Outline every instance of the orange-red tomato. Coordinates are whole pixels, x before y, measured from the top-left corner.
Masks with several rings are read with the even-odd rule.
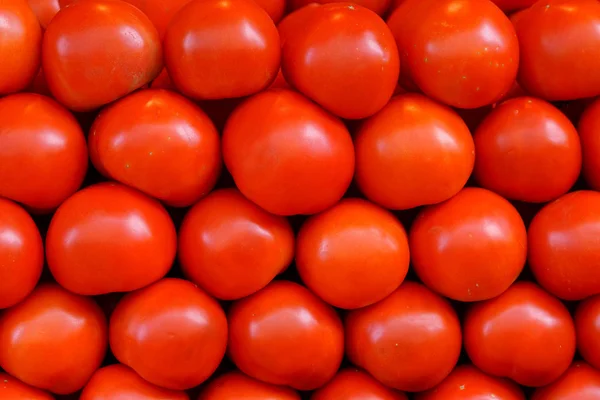
[[[268,87],[275,78],[279,69],[281,49],[277,29],[269,15],[252,0],[194,0],[185,6],[175,15],[165,35],[164,44],[165,63],[169,74],[177,89],[187,96],[197,99],[219,99],[241,97],[256,93]]]
[[[21,93],[0,99],[0,165],[0,196],[22,203],[28,208],[36,212],[45,213],[52,211],[80,187],[86,174],[88,164],[85,137],[76,119],[66,110],[52,99],[37,94]]]
[[[600,370],[600,342],[597,337],[600,337],[600,296],[594,296],[579,303],[574,318],[577,336],[577,346],[580,354],[587,362],[595,368]]]
[[[305,288],[295,283],[284,281],[276,281],[254,294],[234,303],[229,311],[229,339],[228,354],[240,370],[252,377],[271,384],[284,385],[300,390],[312,390],[322,386],[334,376],[338,369],[342,360],[344,349],[343,327],[340,319],[334,310]]]
[[[519,10],[525,9],[533,5],[537,0],[493,0],[491,1],[503,11],[508,13]]]
[[[276,25],[281,20],[285,14],[287,3],[286,5],[286,0],[254,0],[262,9],[266,11]]]
[[[352,119],[361,119],[372,115],[381,109],[389,101],[396,87],[400,68],[398,51],[391,32],[379,16],[369,9],[350,3],[333,3],[316,7],[304,18],[302,28],[290,31],[283,44],[282,59],[282,70],[287,81],[298,90],[331,112],[343,118]]]
[[[281,386],[277,386],[256,380],[238,372],[233,371],[220,376],[213,380],[203,388],[197,400],[300,400],[301,398],[298,393],[292,389]]]
[[[310,400],[360,400],[366,399],[373,400],[407,400],[406,395],[388,388],[366,373],[355,369],[343,369],[338,372],[335,377],[324,386],[313,393]]]
[[[388,211],[361,199],[344,199],[333,207],[307,220],[298,234],[296,249],[296,265],[301,278],[308,288],[328,303],[339,308],[350,309],[358,308],[373,304],[389,295],[402,283],[408,271],[409,263],[409,251],[407,235],[401,223]]]
[[[86,295],[93,295],[134,290],[145,286],[163,277],[171,267],[175,256],[177,240],[175,228],[169,215],[159,202],[150,198],[135,190],[119,184],[101,183],[83,189],[65,201],[52,218],[46,239],[46,253],[48,265],[54,277],[60,285],[73,292]]]
[[[596,370],[585,363],[577,361],[573,363],[569,369],[557,380],[545,387],[537,389],[532,396],[530,400],[595,400],[600,398],[600,371]]]
[[[159,387],[148,382],[141,378],[138,374],[128,367],[120,364],[115,364],[98,369],[91,378],[81,393],[80,400],[185,400],[189,400],[189,397],[184,392],[171,390]]]
[[[392,0],[353,0],[351,3],[367,8],[381,16],[385,14],[390,7]],[[310,4],[322,4],[335,3],[339,1],[333,0],[291,0],[289,6],[290,10],[296,10],[305,7]]]
[[[567,192],[578,179],[581,169],[582,157],[579,136],[573,124],[556,108],[545,101],[529,97],[519,97],[505,102],[496,107],[481,123],[474,135],[476,155],[474,175],[480,185],[497,193],[508,199],[537,203],[553,200]]]
[[[259,94],[242,103],[232,114],[225,127],[222,144],[224,161],[237,186],[246,197],[269,212],[280,215],[312,214],[325,210],[338,202],[349,186],[354,170],[354,149],[348,130],[342,122],[299,94],[288,90],[274,89]]]
[[[460,323],[455,312],[447,301],[420,284],[412,282],[405,282],[398,289],[385,299],[371,306],[349,312],[346,319],[346,349],[347,355],[352,363],[364,369],[388,387],[411,392],[428,390],[441,382],[453,369],[458,359],[461,348],[461,334]]]
[[[54,97],[69,108],[76,111],[85,111],[92,110],[111,102],[147,84],[159,74],[162,68],[162,55],[159,35],[147,16],[137,8],[123,1],[115,0],[88,0],[75,2],[60,10],[49,24],[44,35],[42,53],[42,64],[48,85]]]
[[[26,384],[11,376],[0,372],[0,398],[8,400],[52,400],[55,398],[42,390],[38,389]]]
[[[312,2],[307,5],[292,12],[285,16],[277,26],[280,38],[280,43],[283,48],[288,37],[293,36],[298,31],[302,31],[311,14],[314,9],[320,7],[319,3]]]
[[[567,308],[557,299],[530,282],[517,282],[497,298],[474,304],[468,312],[463,322],[464,328],[465,348],[472,362],[483,371],[492,375],[509,378],[522,385],[538,387],[551,383],[566,371],[572,361],[575,351],[575,328]]]
[[[185,390],[201,384],[214,372],[224,356],[227,342],[227,321],[224,313],[219,304],[191,282],[180,279],[168,278],[126,295],[119,303],[111,315],[109,330],[110,347],[117,360],[130,367],[150,383],[173,390]]]
[[[0,367],[20,380],[30,385],[59,394],[70,394],[82,388],[100,365],[105,355],[107,337],[106,320],[100,308],[92,299],[73,294],[54,284],[41,284],[25,300],[0,314]]]
[[[182,96],[167,90],[150,90],[135,92],[100,112],[92,127],[89,136],[89,148],[91,160],[96,169],[108,177],[135,188],[170,205],[178,207],[189,206],[210,192],[218,178],[221,168],[220,140],[217,131],[208,116],[196,105]]]
[[[577,191],[565,195],[544,207],[533,219],[528,230],[528,263],[539,284],[552,294],[564,300],[579,300],[600,293],[600,243],[597,238],[600,234],[600,193],[593,191]]]
[[[405,94],[394,98],[378,113],[363,123],[354,138],[356,155],[356,182],[367,198],[389,209],[408,209],[423,205],[439,203],[453,196],[463,188],[472,172],[475,159],[475,151],[472,137],[468,128],[460,117],[449,108],[418,94]]]
[[[595,190],[600,190],[600,135],[597,133],[600,132],[600,98],[587,107],[579,119],[578,129],[581,141],[583,156],[583,175],[588,185]]]
[[[27,0],[30,7],[38,19],[42,29],[45,29],[52,19],[61,8],[59,0]]]

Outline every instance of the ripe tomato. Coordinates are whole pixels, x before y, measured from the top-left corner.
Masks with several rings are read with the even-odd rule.
[[[273,385],[256,380],[238,372],[233,371],[225,374],[218,377],[205,386],[201,392],[197,400],[257,400],[261,399],[276,400],[299,400],[302,398],[294,390],[285,387]]]
[[[262,9],[266,11],[276,25],[280,21],[285,14],[287,3],[286,5],[286,0],[254,0]]]
[[[572,364],[570,368],[557,380],[545,387],[537,389],[530,400],[595,400],[599,398],[600,392],[600,372],[583,362],[578,361]]]
[[[451,197],[460,191],[466,183],[473,169],[475,154],[473,140],[468,128],[459,116],[449,108],[418,94],[405,94],[394,98],[377,114],[363,123],[355,136],[356,166],[356,181],[361,191],[371,200],[389,209],[408,209],[423,205],[439,203]]]
[[[9,375],[0,372],[0,398],[10,400],[54,400],[53,396],[41,390],[28,385]]]
[[[221,189],[213,192],[199,202],[186,214],[179,232],[179,258],[183,272],[192,281],[216,298],[227,300],[238,299],[249,295],[264,287],[278,274],[287,268],[293,259],[294,251],[294,233],[288,221],[283,217],[271,215],[248,200],[235,189]]]
[[[172,80],[177,89],[187,96],[197,99],[219,99],[240,97],[259,92],[270,85],[277,75],[280,59],[280,47],[277,29],[267,13],[251,0],[195,0],[183,7],[173,19],[165,35],[164,44],[165,63]]]
[[[392,390],[383,385],[372,377],[366,373],[356,369],[343,369],[338,372],[335,377],[324,386],[313,393],[310,400],[361,400],[365,399],[374,400],[407,400],[407,397],[403,393]]]
[[[600,31],[597,27],[600,23],[600,2],[592,0],[549,0],[538,2],[522,13],[514,21],[522,55],[519,70],[519,82],[527,92],[534,96],[549,100],[570,100],[600,95]]]
[[[60,0],[27,0],[30,7],[36,16],[42,28],[45,29],[52,19],[60,9]]]
[[[13,376],[30,385],[59,394],[69,394],[81,389],[100,365],[105,355],[107,338],[106,320],[99,306],[91,299],[71,293],[54,284],[41,284],[25,300],[0,314],[0,367]]]
[[[191,205],[210,192],[217,180],[221,169],[220,140],[217,131],[208,116],[196,105],[182,96],[167,90],[144,90],[132,94],[103,110],[96,119],[90,131],[89,144],[91,160],[97,170],[108,177],[135,188],[172,206],[182,207]]]
[[[305,25],[309,19],[312,12],[321,5],[319,3],[311,2],[305,6],[293,11],[286,16],[277,26],[280,38],[280,43],[283,48],[288,37],[292,36],[299,31],[303,31]]]
[[[360,199],[344,199],[333,207],[307,220],[300,230],[297,241],[296,265],[301,278],[311,291],[333,306],[346,309],[360,308],[378,302],[393,292],[403,281],[408,271],[409,263],[409,251],[407,235],[401,223],[389,211]]]
[[[69,108],[76,111],[89,111],[111,102],[147,84],[158,75],[162,67],[162,55],[159,35],[147,16],[137,8],[123,1],[115,0],[89,0],[75,2],[59,11],[48,26],[43,39],[42,64],[48,85],[54,97]]]
[[[201,384],[216,370],[224,355],[227,342],[227,321],[224,313],[219,304],[191,282],[180,279],[168,278],[126,295],[119,303],[110,318],[109,333],[110,346],[114,355],[120,362],[130,367],[148,382],[173,390],[185,390]]]
[[[464,108],[476,108],[495,103],[509,91],[516,77],[519,63],[519,47],[516,34],[510,20],[489,0],[416,0],[404,2],[388,19],[388,24],[395,36],[401,56],[401,63],[403,70],[426,95],[455,107]]]
[[[354,0],[350,3],[364,7],[372,11],[381,16],[383,16],[388,10],[393,0]],[[320,0],[316,1],[310,0],[291,0],[289,6],[290,10],[296,10],[307,6],[308,5],[317,3],[318,4],[322,4],[335,3],[339,1],[334,0]]]
[[[600,190],[600,135],[597,134],[600,132],[600,98],[586,108],[579,121],[578,129],[581,140],[583,155],[583,175],[588,185],[595,190]]]
[[[46,239],[46,253],[48,265],[54,277],[60,285],[73,292],[86,295],[93,295],[134,290],[145,286],[163,277],[170,269],[175,257],[177,236],[173,223],[165,209],[156,201],[135,190],[119,184],[109,183],[102,183],[82,189],[62,204],[52,218]]]
[[[600,342],[597,337],[600,337],[600,296],[593,296],[579,303],[574,319],[577,335],[577,346],[580,354],[587,362],[595,368],[600,370]]]
[[[354,151],[352,141],[347,129],[342,122],[299,94],[288,90],[274,89],[259,94],[242,103],[229,118],[223,134],[223,159],[239,190],[249,199],[269,212],[280,215],[313,214],[325,210],[338,202],[349,186],[354,170]]]
[[[322,386],[334,376],[342,362],[344,341],[343,327],[339,317],[334,310],[302,286],[288,281],[276,281],[256,293],[234,303],[229,311],[229,342],[228,353],[231,359],[241,371],[259,380],[273,384],[290,386],[299,390],[312,390]]]
[[[496,107],[481,123],[474,135],[476,155],[474,175],[480,185],[497,193],[508,199],[537,203],[553,200],[567,192],[578,179],[581,169],[582,157],[579,136],[573,124],[555,107],[544,101],[529,97],[519,97],[505,102]]]
[[[501,10],[507,13],[519,10],[525,9],[533,5],[537,0],[492,0]]]
[[[148,382],[141,378],[138,374],[128,367],[120,364],[115,364],[98,369],[91,378],[81,393],[80,400],[178,400],[189,400],[188,395],[181,391],[176,391],[162,388]]]
[[[315,7],[307,16],[301,29],[291,31],[283,44],[282,59],[282,70],[287,82],[330,112],[347,119],[361,119],[372,115],[381,109],[389,101],[396,87],[400,68],[398,51],[391,32],[379,16],[369,9],[350,3],[334,3]]]
[[[533,218],[528,231],[528,262],[538,283],[548,291],[558,297],[565,300],[580,300],[596,294],[600,294],[600,243],[597,239],[600,234],[600,193],[592,191],[577,191],[568,194],[547,205]]]
[[[85,137],[75,118],[65,109],[52,99],[36,94],[20,93],[0,99],[0,165],[0,195],[21,203],[35,212],[48,213],[57,207],[80,187],[86,174],[88,159]]]
[[[567,370],[575,354],[575,328],[567,308],[557,299],[530,282],[517,282],[501,295],[485,302],[477,303],[468,311],[463,322],[464,326],[465,348],[472,362],[483,371],[492,375],[509,378],[522,385],[538,387],[551,383]]]
[[[447,301],[420,284],[413,282],[404,282],[398,289],[385,299],[371,306],[349,312],[346,319],[346,349],[347,355],[353,364],[365,369],[378,380],[390,388],[412,392],[428,390],[441,382],[453,369],[458,359],[461,348],[461,334],[460,323],[455,312]]]

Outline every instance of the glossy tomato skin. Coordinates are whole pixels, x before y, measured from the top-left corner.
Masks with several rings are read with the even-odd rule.
[[[54,400],[53,396],[41,390],[26,384],[7,374],[0,372],[0,398],[4,399],[21,400]]]
[[[597,267],[600,262],[600,245],[596,239],[600,233],[600,193],[592,191],[575,191],[567,194],[547,205],[533,218],[528,230],[528,263],[539,284],[552,294],[564,300],[580,300],[596,294],[600,294],[600,271]]]
[[[360,400],[364,399],[375,400],[407,400],[406,395],[402,393],[388,388],[366,373],[357,369],[348,368],[339,371],[333,379],[324,386],[313,393],[310,400]]]
[[[490,0],[434,0],[412,1],[405,2],[392,13],[388,20],[388,24],[394,34],[401,56],[401,64],[406,78],[410,78],[427,96],[458,108],[476,108],[495,103],[510,89],[516,77],[519,63],[519,47],[516,34],[510,20]]]
[[[57,282],[72,292],[85,295],[94,295],[135,290],[160,279],[168,272],[174,262],[177,240],[175,228],[169,215],[159,202],[146,196],[135,190],[116,183],[100,183],[83,189],[67,200],[57,211],[52,218],[46,239],[46,255],[49,268]]]
[[[117,360],[130,367],[148,382],[171,390],[186,390],[201,384],[213,373],[223,358],[227,342],[227,322],[224,312],[216,301],[189,281],[173,278],[166,278],[142,289],[128,294],[121,300],[111,315],[109,330],[110,347]]]
[[[600,335],[600,296],[597,295],[589,298],[579,303],[574,318],[577,335],[577,346],[580,354],[589,364],[595,368],[600,370],[600,342],[597,340]]]
[[[285,13],[287,4],[286,0],[254,0],[262,9],[266,11],[276,25],[282,19]]]
[[[567,370],[575,354],[575,328],[568,310],[560,301],[532,283],[522,281],[514,284],[506,291],[496,298],[475,304],[468,312],[463,322],[464,328],[465,349],[474,365],[487,373],[496,376],[509,378],[522,385],[537,387],[551,383]]]
[[[167,70],[174,84],[180,92],[189,97],[199,100],[221,99],[247,96],[258,92],[268,87],[275,78],[279,68],[281,51],[277,29],[269,15],[252,0],[194,0],[181,9],[174,17],[165,35],[164,44],[164,53]]]
[[[100,365],[105,355],[107,340],[106,320],[100,308],[92,299],[73,294],[54,284],[41,284],[21,303],[3,312],[0,316],[0,367],[13,376],[30,385],[58,394],[69,394],[81,389]]]
[[[578,126],[578,130],[581,140],[583,155],[583,175],[587,184],[594,190],[600,190],[600,135],[597,134],[600,132],[600,99],[595,101],[587,107],[581,116]]]
[[[280,43],[282,47],[284,46],[289,36],[293,36],[297,31],[302,31],[307,22],[315,9],[320,7],[319,3],[312,2],[307,5],[293,11],[286,15],[277,26],[280,38]]]
[[[358,0],[351,3],[367,8],[372,11],[381,16],[383,16],[388,10],[393,0]],[[339,1],[331,0],[320,0],[316,1],[308,0],[291,0],[289,7],[292,10],[296,10],[305,7],[310,4],[322,4],[335,3]]]
[[[120,400],[124,399],[133,400],[189,400],[188,396],[185,392],[171,390],[159,387],[146,381],[130,368],[121,364],[114,364],[97,370],[86,385],[81,394],[80,400]]]
[[[472,136],[462,119],[451,109],[419,94],[406,94],[395,97],[378,113],[363,123],[354,138],[356,155],[356,182],[367,198],[389,209],[408,209],[423,205],[438,203],[448,199],[460,191],[466,183],[472,171],[475,160],[475,151]]]
[[[285,385],[300,390],[312,390],[322,386],[334,376],[341,363],[344,350],[343,326],[339,317],[334,310],[304,287],[288,281],[275,281],[260,291],[233,304],[229,311],[228,318],[230,330],[228,352],[229,356],[239,369],[250,376],[265,382],[278,385]]]
[[[90,111],[120,98],[152,81],[162,70],[162,56],[160,39],[155,27],[144,13],[130,4],[117,0],[88,0],[75,2],[60,10],[48,26],[43,39],[42,64],[48,85],[54,97],[60,102],[74,111]]]
[[[273,400],[300,400],[301,398],[297,392],[290,388],[270,384],[256,380],[236,371],[232,371],[220,376],[213,380],[203,388],[197,400],[260,400],[264,399]]]
[[[329,208],[339,201],[349,186],[354,172],[354,150],[350,134],[342,122],[301,95],[288,90],[274,89],[259,94],[242,103],[232,114],[225,127],[222,140],[224,162],[241,192],[249,199],[269,212],[279,215],[314,214]]]
[[[26,0],[32,10],[36,16],[42,28],[42,29],[46,29],[47,26],[52,19],[60,9],[60,4],[59,0]]]
[[[282,57],[282,71],[287,81],[298,90],[335,115],[348,119],[361,119],[372,115],[381,109],[391,98],[397,84],[400,68],[398,51],[390,30],[377,14],[367,8],[351,3],[333,3],[316,7],[305,20],[302,29],[293,31],[287,38],[283,46]]]
[[[600,3],[592,0],[550,0],[538,2],[522,13],[514,21],[522,55],[518,76],[519,82],[527,92],[534,96],[551,101],[562,100],[572,100],[600,95],[600,33],[597,28],[600,23]]]
[[[530,400],[594,400],[600,397],[600,372],[583,362],[578,361],[573,363],[569,369],[557,380],[547,386],[537,389]]]
[[[404,391],[414,392],[428,390],[441,382],[452,370],[456,364],[461,350],[461,334],[460,323],[455,312],[447,301],[420,284],[406,281],[398,289],[385,299],[371,306],[349,312],[345,321],[346,345],[346,353],[352,363],[357,366],[363,368],[378,380],[388,387]]]
[[[89,137],[89,144],[91,161],[98,170],[108,177],[135,188],[172,206],[180,207],[189,206],[210,192],[217,180],[221,170],[220,140],[217,131],[212,122],[200,108],[182,96],[167,90],[154,90],[150,89],[134,93],[120,100],[102,111],[92,125]]]
[[[29,209],[37,213],[48,213],[57,207],[81,186],[87,170],[87,148],[84,135],[75,118],[65,109],[50,98],[36,94],[20,93],[0,99],[0,124],[2,128],[0,135],[0,195],[23,204]]]
[[[296,265],[301,278],[308,288],[328,303],[338,308],[351,309],[367,306],[377,302],[391,294],[403,281],[408,271],[410,257],[407,236],[402,224],[388,211],[361,199],[344,199],[333,207],[308,219],[301,228],[297,238]]]

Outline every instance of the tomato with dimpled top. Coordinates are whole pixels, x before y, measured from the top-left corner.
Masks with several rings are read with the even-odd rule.
[[[577,347],[582,357],[593,367],[600,370],[600,342],[598,339],[600,336],[600,294],[586,299],[578,304],[574,318],[577,335]]]
[[[313,393],[310,399],[313,400],[362,400],[366,399],[373,400],[407,400],[407,396],[400,392],[388,388],[366,373],[360,370],[350,368],[346,368],[339,371],[333,379],[324,386]]]
[[[532,395],[531,400],[597,400],[600,396],[600,372],[582,361],[576,361],[571,366],[560,378],[547,386],[537,389]]]
[[[271,400],[301,400],[300,395],[291,388],[269,384],[249,377],[236,371],[232,371],[222,375],[213,380],[203,388],[197,400],[262,400],[266,399]]]
[[[600,190],[600,134],[598,134],[600,131],[600,99],[598,99],[586,107],[579,120],[578,127],[579,136],[581,140],[583,156],[583,175],[587,184],[594,190]]]

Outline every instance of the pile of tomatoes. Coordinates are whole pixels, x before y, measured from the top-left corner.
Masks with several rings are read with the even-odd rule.
[[[295,0],[0,0],[0,400],[80,399],[85,400],[407,400],[600,400],[600,0],[358,0],[351,2]]]

